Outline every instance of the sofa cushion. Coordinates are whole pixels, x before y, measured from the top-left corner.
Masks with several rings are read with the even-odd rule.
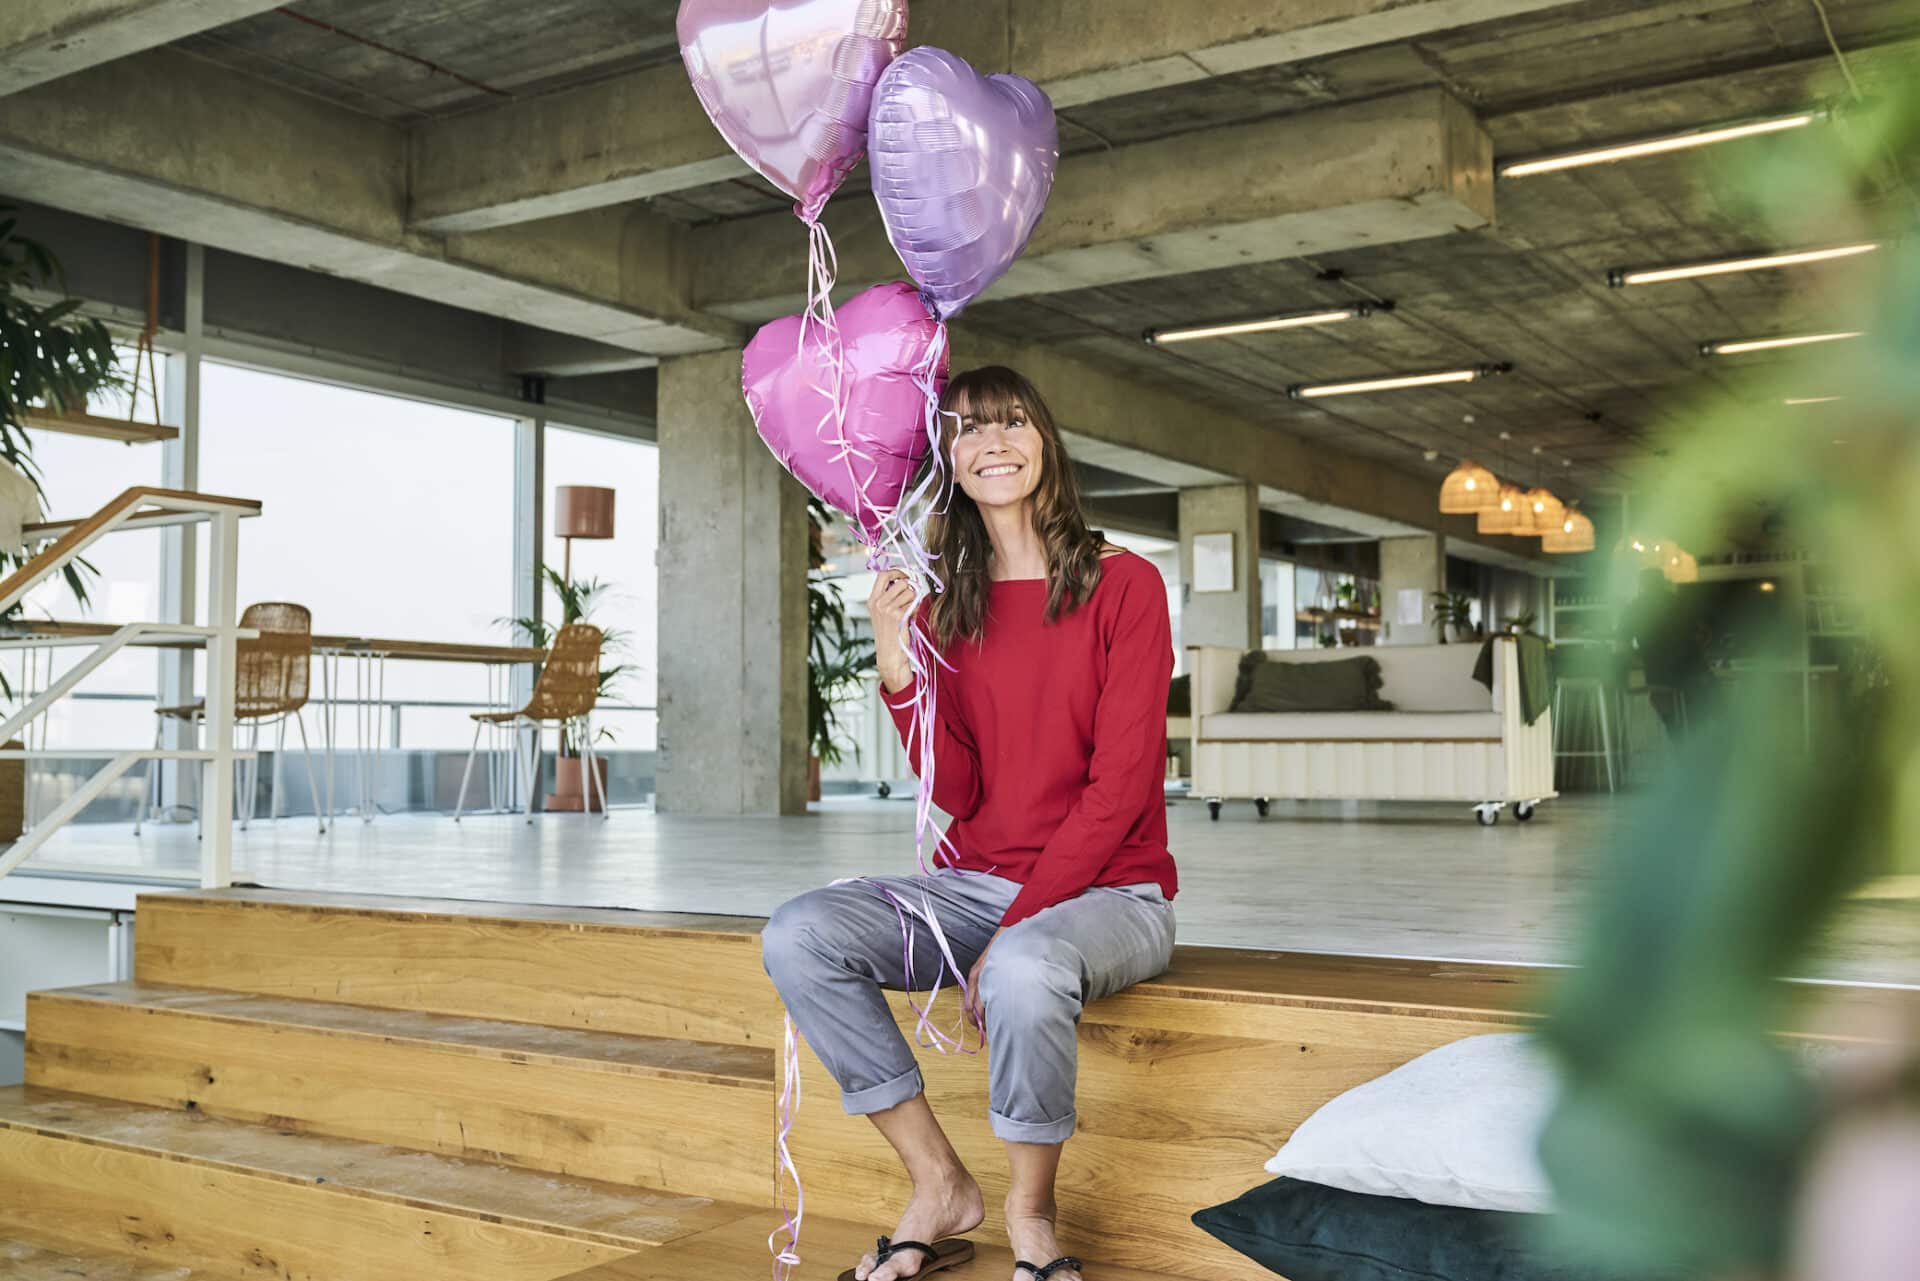
[[[1478,711],[1499,710],[1499,703],[1472,677],[1479,650],[1474,645],[1458,644],[1427,646],[1373,646],[1364,653],[1379,663],[1382,684],[1378,694],[1400,711]],[[1309,665],[1349,661],[1353,654],[1351,650],[1321,649],[1288,651],[1264,651],[1267,662]]]
[[[1354,656],[1343,660],[1308,664],[1268,660],[1266,652],[1255,650],[1242,658],[1232,713],[1330,712],[1380,710],[1388,706],[1377,695],[1382,683],[1380,664],[1371,656]]]
[[[1229,1246],[1292,1281],[1586,1281],[1602,1273],[1544,1257],[1531,1242],[1538,1216],[1430,1205],[1411,1200],[1359,1194],[1282,1177],[1255,1188],[1232,1201],[1194,1213],[1194,1223]]]
[[[1204,740],[1237,739],[1306,741],[1321,740],[1395,741],[1500,740],[1502,718],[1493,712],[1362,712],[1223,713],[1201,718],[1200,737]]]

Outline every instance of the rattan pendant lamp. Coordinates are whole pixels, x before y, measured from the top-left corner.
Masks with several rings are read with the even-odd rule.
[[[1562,554],[1587,552],[1593,550],[1595,543],[1595,531],[1591,519],[1574,507],[1568,506],[1564,508],[1560,525],[1542,535],[1542,550],[1547,553]]]
[[[1499,501],[1499,481],[1492,472],[1471,459],[1465,459],[1443,480],[1439,500],[1439,511],[1448,514],[1475,514]]]
[[[1564,504],[1548,489],[1537,486],[1525,492],[1522,505],[1522,533],[1544,538],[1548,534],[1558,530],[1564,520],[1566,510]]]

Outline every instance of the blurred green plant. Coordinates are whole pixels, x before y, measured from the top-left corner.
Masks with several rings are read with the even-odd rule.
[[[1619,1278],[1783,1276],[1792,1244],[1797,1199],[1829,1117],[1797,1057],[1773,1035],[1789,1018],[1789,975],[1801,974],[1848,892],[1875,875],[1920,869],[1920,550],[1920,239],[1913,234],[1920,203],[1900,165],[1920,158],[1920,77],[1907,77],[1873,105],[1844,112],[1830,124],[1757,145],[1737,203],[1758,234],[1782,246],[1878,242],[1880,250],[1808,272],[1797,315],[1867,335],[1747,369],[1738,406],[1722,398],[1693,406],[1636,477],[1636,526],[1693,548],[1712,548],[1762,510],[1786,512],[1788,537],[1859,610],[1864,656],[1846,664],[1844,730],[1806,752],[1798,705],[1784,710],[1759,681],[1737,681],[1612,840],[1609,873],[1590,910],[1577,968],[1558,987],[1544,1037],[1561,1059],[1566,1087],[1541,1148],[1561,1209],[1544,1227],[1551,1249]],[[1624,603],[1639,565],[1623,559],[1612,572],[1611,596]],[[1845,397],[1821,406],[1786,403],[1816,396]],[[1908,1076],[1908,1106],[1920,1107],[1920,1090]]]

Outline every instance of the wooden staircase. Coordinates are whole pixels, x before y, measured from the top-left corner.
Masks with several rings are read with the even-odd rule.
[[[0,1095],[0,1273],[25,1278],[281,1278],[285,1281],[687,1281],[766,1275],[777,1214],[770,1206],[780,1008],[759,964],[759,920],[240,890],[143,897],[137,917],[136,982],[36,994],[28,1005],[28,1083]],[[1524,969],[1182,947],[1169,974],[1088,1008],[1081,1024],[1080,1131],[1068,1146],[1059,1184],[1063,1246],[1089,1260],[1096,1281],[1249,1277],[1252,1265],[1191,1226],[1188,1215],[1264,1181],[1263,1161],[1305,1116],[1338,1093],[1453,1039],[1524,1024],[1540,973]],[[800,1279],[833,1278],[887,1229],[908,1189],[895,1161],[869,1125],[843,1115],[833,1084],[808,1052],[794,1150],[807,1187]],[[1005,1192],[1003,1150],[986,1125],[986,1057],[920,1054],[932,1102],[988,1197],[979,1259],[954,1278],[1011,1278],[997,1209]]]

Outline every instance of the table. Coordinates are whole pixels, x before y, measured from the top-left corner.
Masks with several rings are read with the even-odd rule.
[[[468,663],[488,667],[488,706],[505,708],[511,692],[505,674],[507,668],[544,661],[547,651],[536,647],[315,633],[312,638],[314,657],[319,661],[325,769],[325,818],[330,824],[335,814],[335,746],[338,741],[338,696],[345,692],[340,667],[343,660],[353,660],[356,703],[356,811],[365,822],[374,818],[377,777],[374,768],[382,749],[378,725],[384,702],[384,673],[386,660]],[[45,640],[53,644],[70,644],[112,635],[121,625],[75,620],[10,619],[0,622],[0,638],[17,641]],[[132,642],[148,648],[204,649],[204,638],[159,636]],[[489,751],[488,793],[497,802],[502,772]]]

